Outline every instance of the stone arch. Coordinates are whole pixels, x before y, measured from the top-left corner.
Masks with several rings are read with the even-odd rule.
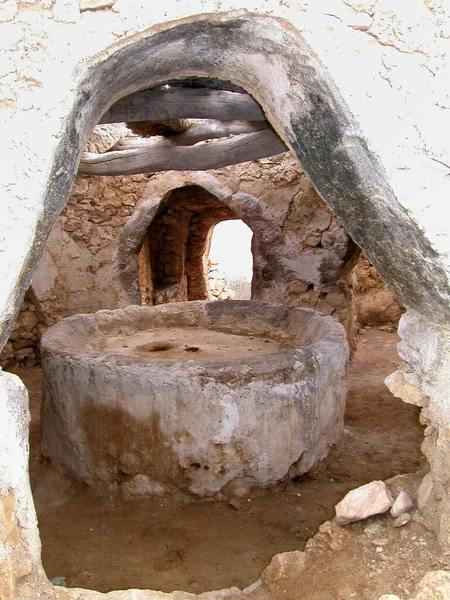
[[[196,187],[202,190],[215,199],[232,215],[242,220],[254,231],[255,226],[251,218],[234,198],[232,190],[211,174],[199,172],[195,172],[187,174],[170,172],[165,174],[158,178],[156,186],[153,181],[149,182],[143,198],[138,202],[132,215],[125,226],[118,241],[118,259],[119,277],[124,291],[120,299],[120,306],[140,303],[138,254],[143,244],[149,229],[162,206],[170,201],[171,193],[190,187]],[[253,198],[254,203],[258,202],[257,198]]]
[[[77,169],[79,158],[90,132],[108,106],[120,97],[167,80],[198,75],[232,81],[247,90],[261,104],[273,126],[295,154],[321,196],[341,219],[352,237],[363,249],[394,293],[406,306],[439,323],[448,323],[450,294],[444,266],[417,224],[397,201],[382,167],[369,148],[334,84],[299,34],[286,23],[271,17],[208,15],[135,36],[95,58],[78,85],[78,95],[65,120],[49,174],[44,206],[39,210],[36,228],[20,273],[3,295],[14,303],[15,311],[4,319],[2,342],[7,339],[32,273],[42,253],[46,238],[59,212],[65,203]],[[29,540],[21,538],[20,545],[35,564],[39,549],[35,519],[26,513],[31,504],[31,495],[25,486],[26,458],[26,404],[18,383],[14,381],[9,387],[21,399],[20,411],[10,409],[10,422],[14,424],[14,442],[21,468],[19,517],[23,518],[21,536],[33,534]],[[19,486],[7,472],[14,492]],[[44,577],[37,562],[37,577]]]
[[[353,298],[349,291],[345,274],[346,265],[353,255],[355,246],[342,227],[323,205],[311,185],[284,182],[278,196],[281,210],[276,211],[273,205],[277,198],[275,183],[269,186],[261,179],[263,171],[258,168],[252,171],[256,183],[255,195],[248,192],[253,186],[242,185],[240,177],[241,170],[228,169],[212,172],[167,172],[153,176],[118,238],[115,280],[119,282],[119,306],[141,303],[141,294],[147,296],[146,290],[139,290],[139,261],[149,262],[151,253],[144,242],[149,239],[148,233],[163,209],[171,205],[171,195],[184,188],[196,187],[215,198],[229,213],[229,217],[241,219],[253,232],[251,247],[253,266],[251,298],[255,300],[274,301],[293,306],[309,306],[338,317],[347,329],[349,341],[354,340],[351,315]],[[188,300],[187,280],[182,293],[178,293],[176,278],[169,278],[163,297],[155,302]],[[319,247],[311,247],[307,241],[308,226],[313,232]],[[299,219],[307,226],[304,232],[297,231]],[[177,238],[185,237],[187,230],[180,224],[182,231],[177,232]],[[173,247],[172,252],[183,253],[183,244],[177,244],[178,251]],[[146,277],[150,283],[152,269],[148,269]],[[244,177],[250,178],[250,172],[244,171]],[[169,250],[162,248],[157,252]],[[197,297],[189,299],[205,299]]]
[[[342,221],[354,240],[365,252],[394,293],[405,306],[416,309],[439,322],[447,322],[449,292],[445,268],[418,226],[397,201],[381,165],[370,150],[334,84],[298,33],[278,19],[258,16],[237,17],[220,15],[196,18],[151,35],[143,34],[95,59],[80,83],[78,97],[69,115],[55,156],[47,190],[44,212],[48,217],[39,222],[24,274],[31,271],[38,259],[52,224],[65,202],[75,174],[80,155],[91,130],[111,103],[131,92],[171,79],[195,75],[228,80],[243,87],[261,104],[273,126],[295,154],[320,195]],[[29,275],[20,282],[22,293],[29,283]]]
[[[139,254],[139,276],[142,300],[143,287],[141,279],[143,274],[148,274],[148,287],[144,293],[149,297],[148,304],[158,304],[174,301],[208,300],[210,295],[207,260],[212,231],[216,224],[225,220],[234,220],[239,218],[230,208],[200,186],[190,185],[174,189],[165,201],[160,202],[158,210],[147,231],[142,250]]]

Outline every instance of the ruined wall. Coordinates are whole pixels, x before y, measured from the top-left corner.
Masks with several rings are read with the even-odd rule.
[[[15,361],[31,365],[38,356],[38,339],[46,327],[69,315],[113,308],[143,301],[136,291],[139,283],[146,304],[195,299],[207,292],[195,278],[194,262],[199,261],[207,246],[207,233],[221,219],[242,218],[253,231],[252,251],[254,263],[252,297],[256,299],[314,308],[338,317],[353,339],[352,294],[346,278],[345,268],[356,249],[340,223],[323,202],[292,156],[287,153],[276,157],[197,174],[171,172],[150,176],[97,177],[79,176],[75,181],[68,203],[55,224],[32,282],[32,295],[39,307],[39,318],[31,313],[29,301],[24,305],[2,360],[10,362],[13,347]],[[123,246],[130,251],[129,259],[136,258],[145,240],[149,255],[140,270],[150,269],[146,290],[136,271],[131,286],[122,276]],[[150,201],[153,211],[149,226],[129,250],[128,237],[133,238],[132,214],[140,231],[142,227],[140,213]],[[32,340],[27,356],[19,349],[27,345],[26,339]],[[208,192],[202,186],[208,181],[215,182]],[[152,280],[160,283],[154,291],[150,290]],[[188,193],[190,182],[198,185]],[[188,276],[191,281],[189,294],[187,283]]]
[[[147,294],[150,299],[149,304],[159,304],[172,301],[205,300],[209,299],[210,294],[207,275],[207,256],[212,228],[222,220],[236,219],[236,216],[230,208],[199,186],[186,186],[172,191],[168,197],[163,200],[148,230],[146,237],[149,252],[148,267],[150,271],[151,287]]]
[[[32,367],[40,362],[39,342],[42,334],[45,330],[47,321],[45,314],[39,308],[39,306],[30,288],[27,292],[19,314],[8,341],[3,350],[0,356],[0,363],[2,367],[8,367],[14,364],[22,364]]]
[[[118,304],[114,270],[117,236],[133,209],[150,176],[138,175],[127,177],[78,177],[73,186],[69,201],[55,224],[32,283],[21,306],[20,312],[8,341],[0,356],[0,364],[4,367],[16,363],[32,366],[40,360],[39,341],[42,334],[47,328],[66,316],[78,313],[93,312],[102,308],[115,308]]]
[[[102,308],[115,308],[118,304],[115,264],[118,235],[131,214],[149,179],[145,174],[126,177],[95,177],[79,176],[74,183],[68,202],[57,221],[47,242],[44,254],[33,279],[32,287],[49,325],[66,316],[77,313],[94,312]]]
[[[39,340],[45,329],[66,316],[116,308],[130,303],[159,304],[165,302],[205,299],[209,297],[207,266],[208,235],[216,223],[222,220],[242,218],[253,230],[252,251],[254,263],[252,286],[253,299],[313,308],[336,317],[346,326],[350,343],[354,344],[355,326],[391,323],[396,326],[402,310],[368,260],[362,255],[356,263],[358,251],[339,221],[321,199],[292,156],[288,153],[267,159],[263,159],[196,175],[194,187],[188,185],[193,175],[174,173],[112,177],[77,176],[68,202],[54,226],[9,341],[1,355],[3,366],[18,363],[33,366],[39,359]],[[139,294],[133,294],[121,277],[120,239],[127,245],[125,225],[130,225],[130,217],[139,218],[139,209],[149,201],[156,210],[136,253],[140,272],[134,274],[133,291],[139,282]],[[221,200],[200,186],[207,177],[214,179]],[[168,196],[158,191],[163,181],[169,192]]]
[[[356,312],[355,316],[358,326],[387,325],[397,326],[399,320],[405,309],[395,300],[384,282],[368,259],[362,254],[358,260],[352,272],[354,298]]]

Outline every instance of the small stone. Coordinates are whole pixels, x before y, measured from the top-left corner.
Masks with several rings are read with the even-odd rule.
[[[336,522],[340,525],[345,525],[356,521],[363,520],[374,515],[384,513],[391,507],[394,502],[393,498],[383,481],[374,481],[349,492],[336,506]]]
[[[51,583],[56,586],[67,587],[67,580],[65,577],[61,576],[57,576],[50,579],[50,581]]]
[[[82,221],[81,219],[77,217],[73,217],[66,220],[64,224],[63,229],[68,232],[73,232],[81,228],[82,226]]]
[[[381,537],[377,536],[371,540],[372,545],[376,546],[376,547],[380,546],[382,547],[388,544],[389,540],[387,537]]]
[[[405,491],[401,490],[398,495],[393,504],[391,508],[390,513],[395,519],[404,513],[408,513],[414,506],[413,502],[411,498]]]
[[[293,590],[297,590],[299,584],[307,568],[306,554],[300,551],[293,551],[274,555],[270,563],[261,574],[261,579],[268,588],[272,598],[275,600],[292,600],[293,596]]]
[[[235,499],[231,499],[228,504],[229,506],[235,510],[239,511],[242,510],[242,503]]]
[[[414,600],[447,600],[450,596],[450,574],[448,571],[440,570],[428,571],[417,585],[414,591]]]
[[[1,361],[6,364],[14,359],[14,351],[13,346],[11,342],[7,342],[1,354]]]
[[[35,359],[35,355],[33,349],[31,348],[26,347],[17,351],[15,354],[15,358],[16,362],[19,362],[24,361],[26,364],[26,366],[34,366],[36,363]]]
[[[412,518],[410,514],[406,512],[407,513],[402,513],[399,517],[398,516],[394,522],[393,526],[397,528],[401,527],[407,524],[411,521]]]
[[[378,600],[400,600],[400,599],[397,595],[389,594],[382,594],[384,595],[380,596]]]
[[[38,318],[34,312],[25,311],[27,312],[21,312],[17,320],[18,325],[26,330],[30,330],[38,324]]]
[[[384,529],[383,524],[378,521],[376,522],[368,523],[364,528],[364,534],[367,536],[371,536],[378,535],[384,531]]]

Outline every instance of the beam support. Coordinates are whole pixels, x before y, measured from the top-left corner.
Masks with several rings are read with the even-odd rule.
[[[257,102],[248,94],[222,90],[216,90],[205,88],[198,88],[169,87],[143,90],[122,98],[111,106],[103,115],[99,122],[100,124],[124,122],[149,121],[190,118],[197,119],[215,119],[225,121],[266,121],[266,117]]]
[[[190,146],[174,144],[170,138],[160,138],[148,139],[148,147],[125,150],[112,151],[101,154],[83,153],[78,173],[93,175],[124,175],[159,172],[171,170],[190,171],[198,171],[218,168],[283,153],[288,150],[277,135],[270,129],[264,129],[260,131],[202,142]]]

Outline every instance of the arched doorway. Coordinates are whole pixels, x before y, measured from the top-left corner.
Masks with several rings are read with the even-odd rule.
[[[227,290],[221,291],[222,282],[226,283],[231,292],[231,299],[250,300],[253,272],[252,240],[253,236],[251,229],[241,220],[220,222],[212,231],[209,258],[210,269],[209,276],[212,295],[224,300],[230,294]],[[216,273],[218,273],[220,285],[214,285],[210,282],[215,282]]]
[[[233,211],[204,189],[198,186],[187,186],[173,190],[161,204],[147,231],[138,260],[140,265],[139,274],[142,303],[153,305],[171,301],[204,300],[208,299],[210,294],[208,279],[208,250],[213,227],[221,221],[238,218]]]

